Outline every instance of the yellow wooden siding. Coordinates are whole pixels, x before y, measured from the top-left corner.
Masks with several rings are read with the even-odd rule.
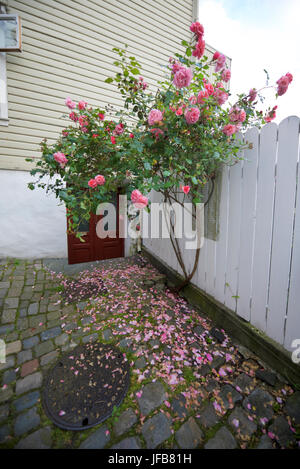
[[[105,107],[108,103],[118,107],[121,103],[119,94],[113,85],[104,83],[106,77],[114,75],[116,69],[113,64],[116,57],[112,52],[112,47],[122,47],[127,43],[129,52],[137,58],[142,65],[142,74],[153,91],[157,81],[163,77],[169,56],[182,49],[181,39],[190,40],[189,26],[192,20],[193,0],[152,0],[145,2],[138,0],[87,0],[83,2],[76,0],[9,0],[9,12],[18,13],[22,19],[23,33],[23,53],[7,53],[8,104],[9,120],[8,127],[0,126],[0,169],[30,169],[32,165],[24,161],[26,157],[39,157],[40,141],[46,137],[51,144],[70,120],[61,116],[68,111],[64,104],[65,96],[71,96],[74,101],[84,99],[94,106]],[[207,47],[208,54],[213,53],[213,49]]]
[[[114,75],[116,68],[112,65],[115,58],[111,51],[113,47],[122,47],[126,43],[131,54],[135,55],[142,65],[142,73],[151,88],[163,77],[164,69],[170,55],[183,48],[180,45],[182,39],[189,40],[190,36],[189,26],[192,20],[193,0],[155,0],[144,2],[137,0],[87,0],[83,2],[75,0],[8,0],[9,12],[18,13],[22,19],[23,33],[23,53],[7,53],[7,68],[9,123],[8,127],[0,126],[0,169],[30,169],[31,165],[25,162],[24,157],[39,156],[39,144],[44,137],[53,142],[69,120],[60,117],[68,111],[64,104],[65,97],[70,96],[76,101],[83,99],[88,101],[91,105],[103,107],[109,103],[117,107],[121,104],[118,92],[113,85],[104,83],[105,77]]]

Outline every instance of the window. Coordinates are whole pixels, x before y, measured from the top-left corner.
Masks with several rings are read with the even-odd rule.
[[[4,52],[0,52],[0,125],[8,125],[8,111],[7,90],[6,67],[6,55]]]

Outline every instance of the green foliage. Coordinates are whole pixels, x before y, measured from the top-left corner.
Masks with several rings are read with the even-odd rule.
[[[220,105],[214,93],[207,96],[203,102],[197,100],[198,93],[204,91],[209,78],[208,71],[211,63],[205,55],[200,61],[195,61],[192,55],[195,48],[194,42],[181,41],[186,48],[185,55],[175,54],[175,58],[169,65],[165,80],[161,81],[155,94],[148,89],[140,75],[140,65],[134,56],[128,56],[126,45],[124,49],[114,48],[113,52],[118,56],[114,63],[118,70],[114,77],[108,77],[104,82],[115,85],[123,99],[123,108],[115,111],[110,105],[105,109],[86,107],[77,105],[70,114],[70,122],[55,143],[50,145],[45,139],[41,144],[42,156],[31,173],[36,179],[27,186],[32,190],[37,186],[53,193],[67,208],[72,217],[69,221],[69,230],[74,232],[82,220],[88,220],[91,212],[95,212],[99,203],[109,199],[111,193],[120,187],[130,197],[132,190],[138,189],[143,193],[148,193],[152,188],[163,194],[166,200],[176,199],[176,194],[182,185],[190,185],[190,196],[194,203],[200,202],[199,189],[210,179],[215,177],[217,171],[223,164],[232,164],[239,159],[239,152],[245,145],[235,136],[228,137],[223,131],[224,126],[230,122],[229,112]],[[246,95],[242,94],[238,98],[236,105],[246,112],[246,118],[241,127],[245,128],[250,125],[260,125],[265,122]],[[179,89],[174,85],[172,67],[176,59],[183,66],[193,69],[193,78],[189,86]],[[184,116],[185,112],[196,106],[200,111],[199,121],[190,125]],[[157,109],[163,113],[163,119],[154,126],[149,125],[148,116],[151,109]],[[90,188],[87,182],[100,174],[105,177],[105,184]],[[219,83],[214,89],[225,93],[224,85],[221,81],[221,73],[214,73],[214,79]],[[61,166],[54,156],[59,151],[67,157],[67,163]],[[116,124],[122,124],[121,132],[116,131]]]

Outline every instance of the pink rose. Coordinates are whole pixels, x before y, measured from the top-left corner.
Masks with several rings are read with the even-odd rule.
[[[201,38],[204,34],[204,29],[203,25],[198,22],[193,22],[190,27],[191,32],[192,32],[196,34],[197,38]]]
[[[218,87],[215,91],[214,96],[215,96],[217,101],[220,106],[225,103],[228,98],[228,93],[223,90],[219,88]]]
[[[111,142],[112,144],[116,144],[116,138],[113,136],[111,136]]]
[[[175,74],[173,80],[174,85],[178,88],[188,87],[190,85],[193,75],[193,73],[191,69],[185,67],[181,67]]]
[[[207,90],[203,90],[205,91],[200,91],[197,97],[197,102],[201,104],[203,104],[205,99],[209,97]]]
[[[152,109],[149,114],[148,117],[148,122],[151,126],[161,122],[163,119],[163,115],[161,111],[157,109]]]
[[[71,120],[75,122],[78,121],[78,116],[75,112],[71,112],[69,115],[69,117]]]
[[[188,124],[192,124],[196,123],[199,119],[200,115],[200,111],[199,108],[195,107],[191,108],[190,108],[185,111],[185,117],[186,121]]]
[[[190,186],[186,185],[187,186],[182,186],[182,189],[185,194],[188,194],[190,190]]]
[[[72,101],[70,97],[68,97],[65,99],[65,103],[69,109],[74,109],[76,107],[76,103]]]
[[[222,54],[219,54],[219,55],[216,61],[215,71],[216,73],[222,70],[225,66],[226,61],[226,57]]]
[[[114,135],[121,135],[124,131],[124,126],[121,122],[120,124],[117,124],[113,132]]]
[[[196,96],[192,96],[189,98],[189,102],[194,105],[195,104],[197,104],[197,97]]]
[[[177,61],[176,60],[172,66],[172,71],[174,74],[179,71],[182,67],[181,63]]]
[[[222,131],[225,135],[229,136],[233,135],[236,131],[236,126],[231,124],[228,124],[223,127]]]
[[[244,122],[246,118],[246,114],[244,110],[240,109],[241,108],[234,106],[236,107],[231,108],[229,112],[229,120],[232,122],[236,123],[240,123]]]
[[[205,49],[205,42],[201,37],[196,44],[195,48],[192,53],[193,56],[199,59],[203,56]]]
[[[87,105],[87,102],[84,101],[80,101],[78,104],[78,108],[81,110],[85,109]]]
[[[276,118],[276,112],[277,106],[274,106],[272,110],[265,116],[265,121],[269,123],[270,122],[274,119]]]
[[[287,91],[289,85],[293,78],[293,76],[289,73],[284,76],[283,76],[276,82],[278,86],[277,93],[280,97],[281,96]]]
[[[156,140],[158,140],[160,135],[162,138],[164,135],[164,131],[158,128],[152,128],[154,129],[150,129],[150,132],[155,136]]]
[[[148,198],[143,195],[139,190],[135,189],[132,193],[131,195],[131,199],[134,204],[136,207],[137,208],[142,209],[148,205]]]
[[[81,116],[79,116],[78,120],[79,124],[81,127],[85,127],[88,126],[88,122],[89,124],[87,116],[83,115]]]
[[[179,107],[176,111],[176,115],[179,116],[183,114],[183,110],[182,107]]]
[[[96,188],[97,187],[97,183],[95,179],[90,179],[88,182],[88,186],[92,188]]]
[[[251,88],[253,89],[250,89],[249,94],[249,101],[252,102],[256,99],[257,95],[257,92],[255,88]]]
[[[98,116],[101,121],[104,120],[104,116],[105,117],[103,113],[99,113]]]
[[[64,168],[68,160],[67,159],[64,153],[60,152],[57,152],[53,154],[54,159],[59,163],[61,168]]]
[[[208,94],[208,96],[210,96],[214,94],[214,86],[210,83],[206,83],[204,86]]]
[[[104,185],[105,181],[105,177],[102,175],[97,175],[96,177],[95,175],[95,180],[98,185]]]
[[[215,61],[219,58],[221,54],[217,51],[216,51],[213,56],[213,59],[211,60]]]
[[[227,83],[230,80],[231,76],[231,71],[228,69],[224,69],[222,73],[222,80]]]

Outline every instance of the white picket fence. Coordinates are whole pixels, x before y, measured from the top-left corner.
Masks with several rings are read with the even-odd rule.
[[[285,119],[279,125],[272,123],[265,126],[260,132],[255,128],[249,129],[243,138],[253,144],[253,150],[244,150],[244,160],[229,168],[225,168],[222,176],[219,223],[219,235],[216,242],[206,238],[200,253],[199,265],[192,282],[197,286],[282,345],[288,350],[292,350],[292,341],[300,338],[300,185],[299,140],[300,118],[293,116]],[[143,242],[146,248],[178,272],[180,268],[171,247],[169,240],[153,239],[145,239]],[[184,253],[187,264],[191,265],[194,252],[185,250]]]

